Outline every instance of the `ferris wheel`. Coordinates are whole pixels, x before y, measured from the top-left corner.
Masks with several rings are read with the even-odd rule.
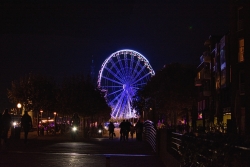
[[[107,94],[105,96],[109,105],[112,109],[111,118],[121,118],[126,119],[133,118],[137,117],[136,112],[131,107],[132,99],[135,94],[137,90],[141,89],[149,80],[155,73],[148,61],[144,56],[137,52],[130,49],[120,50],[110,55],[103,63],[99,72],[98,79],[97,83],[99,88]]]

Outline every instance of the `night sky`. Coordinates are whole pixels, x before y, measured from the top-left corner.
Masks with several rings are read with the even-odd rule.
[[[38,1],[34,3],[20,3],[0,2],[0,53],[1,57],[0,64],[0,110],[10,106],[7,99],[6,93],[6,89],[10,87],[11,81],[16,80],[30,72],[39,72],[57,77],[59,80],[64,76],[76,74],[86,74],[90,71],[91,59],[93,55],[95,61],[96,75],[97,75],[103,61],[111,54],[121,49],[132,49],[139,52],[147,58],[155,71],[161,69],[164,64],[175,62],[194,64],[199,66],[199,58],[204,50],[204,41],[211,35],[223,35],[228,33],[229,21],[228,0],[166,0],[159,1],[155,0],[149,1],[125,0],[95,0],[69,1],[72,3],[65,3],[54,1]]]

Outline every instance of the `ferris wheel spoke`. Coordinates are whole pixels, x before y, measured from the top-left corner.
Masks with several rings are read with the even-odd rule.
[[[146,77],[150,75],[150,73],[147,73],[147,74],[137,80],[132,83],[132,85],[140,81]]]
[[[134,82],[141,74],[145,69],[145,66],[143,66],[139,72],[138,71],[135,77],[132,78],[134,79],[130,82]]]
[[[119,101],[114,105],[114,108],[112,112],[113,117],[117,118],[117,117],[119,113],[121,104],[121,100],[117,100]],[[121,99],[121,96],[120,97]]]
[[[135,91],[134,91],[130,94],[128,94],[129,103],[130,102],[132,102],[132,96],[136,95],[135,94]]]
[[[137,70],[140,65],[140,61],[138,59],[135,67],[132,73],[132,79],[136,73]]]
[[[127,76],[131,76],[131,70],[130,69],[131,61],[126,54],[124,57],[125,58],[125,62],[126,74]],[[129,63],[129,61],[130,61],[130,62]]]
[[[139,87],[147,84],[145,83],[141,83],[139,84],[134,85],[136,86],[132,86],[132,88],[137,89],[141,88]]]
[[[103,86],[103,88],[123,88],[123,86]]]
[[[127,54],[124,55],[125,69],[125,74],[128,75],[129,75],[128,70],[128,63]]]
[[[124,85],[122,83],[117,81],[104,76],[103,77],[103,78],[112,82],[116,83],[120,85]]]
[[[122,93],[118,101],[118,102],[115,107],[114,112],[116,113],[114,113],[116,116],[117,118],[118,114],[118,113],[121,109],[120,108],[122,104],[124,96],[124,93]]]
[[[108,103],[113,104],[115,100],[118,100],[121,96],[123,92],[122,91],[119,95],[115,96],[115,98]]]
[[[122,69],[124,69],[122,62],[122,61],[119,55],[117,57],[121,70]],[[123,74],[122,72],[123,76],[125,76],[125,74],[123,70],[122,70]]]
[[[119,89],[121,90],[118,90],[114,92],[108,94],[107,96],[110,96],[119,92],[123,91],[123,89]]]
[[[124,111],[123,114],[124,115],[126,116],[127,114],[127,98],[125,97],[127,97],[125,93],[123,100],[122,98],[122,102],[121,106]]]
[[[129,110],[129,116],[132,116],[131,109],[131,104],[130,106],[131,101],[129,99],[127,102],[128,112]]]
[[[132,75],[133,70],[134,56],[132,54],[131,57],[129,69],[129,75]]]
[[[115,62],[111,59],[110,61],[112,65],[111,69],[113,66],[115,69],[118,73],[118,74],[122,80],[124,82],[122,73],[118,72],[120,71],[117,66]]]
[[[123,82],[123,79],[121,78],[117,75],[110,69],[106,67],[104,68],[118,80],[122,82]]]
[[[134,113],[132,113],[133,111],[131,105],[132,101],[132,97],[130,96],[134,96],[135,92],[134,91],[133,95],[129,94],[128,96],[127,105],[128,109],[129,117],[134,117]]]
[[[130,87],[137,91],[137,90],[141,89],[138,87]]]

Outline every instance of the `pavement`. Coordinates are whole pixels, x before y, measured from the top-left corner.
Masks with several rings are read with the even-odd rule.
[[[131,166],[156,167],[166,167],[158,155],[157,155],[146,141],[139,142],[130,138],[129,141],[119,141],[119,134],[112,140],[109,139],[106,132],[102,137],[89,138],[85,138],[81,135],[78,135],[76,140],[72,141],[69,133],[61,134],[51,134],[40,136],[38,136],[36,131],[34,131],[29,133],[28,140],[28,144],[24,144],[23,132],[21,132],[20,139],[14,139],[10,138],[7,144],[1,148],[0,155],[0,167],[7,167],[24,166],[26,167],[33,166],[37,167],[42,166],[50,167],[49,166],[57,167],[56,166],[64,167],[69,166],[79,167],[83,166],[90,167],[127,167]]]

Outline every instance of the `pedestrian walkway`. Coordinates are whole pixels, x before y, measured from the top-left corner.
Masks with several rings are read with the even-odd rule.
[[[130,139],[129,141],[120,141],[118,137],[117,137],[112,140],[109,139],[106,134],[101,138],[96,138],[86,139],[79,135],[76,141],[72,141],[69,133],[62,134],[38,136],[36,131],[29,133],[29,141],[28,145],[24,144],[23,133],[21,133],[21,139],[10,139],[9,144],[7,150],[10,156],[15,157],[16,162],[24,164],[28,167],[30,164],[23,162],[22,158],[31,159],[36,163],[36,167],[43,166],[51,166],[55,167],[58,166],[62,167],[67,166],[71,166],[76,158],[78,161],[72,166],[78,167],[82,166],[97,167],[125,167],[134,166],[153,167],[151,166],[159,167],[163,167],[165,166],[158,156],[153,151],[149,144],[145,142],[139,142],[134,139]],[[5,167],[11,167],[12,161],[7,161],[5,157],[4,161],[1,160]],[[3,153],[1,153],[0,158],[4,158],[6,155]],[[42,161],[41,158],[47,159],[46,161]],[[67,165],[70,160],[71,165]],[[74,144],[77,148],[73,148]],[[83,149],[78,149],[81,147]],[[67,149],[70,148],[71,150]],[[85,165],[78,165],[83,164]],[[0,164],[1,167],[1,161]]]

